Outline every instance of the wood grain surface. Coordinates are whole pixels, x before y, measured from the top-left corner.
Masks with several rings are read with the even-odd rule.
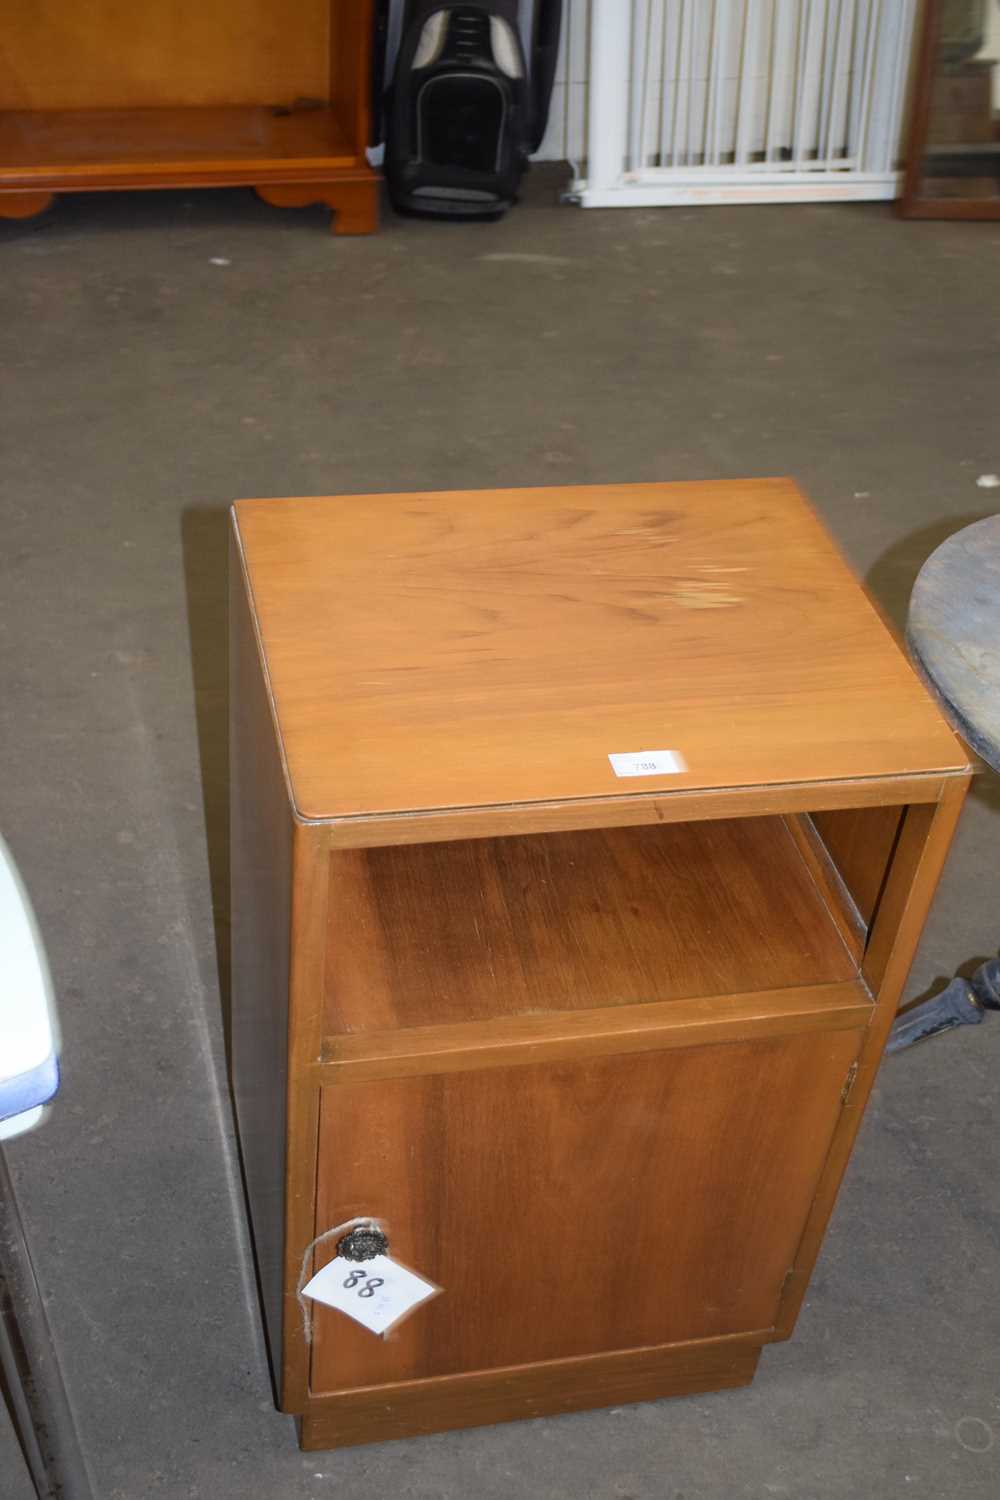
[[[242,0],[237,9],[229,0],[147,0],[134,6],[110,0],[6,0],[3,7],[0,109],[67,110],[107,106],[138,107],[290,103],[298,97],[329,98],[330,0]],[[336,9],[354,0],[331,0]]]
[[[325,1033],[386,1031],[420,1026],[479,1022],[497,1017],[829,983],[854,977],[858,970],[782,818],[757,818],[333,852],[330,857]]]
[[[241,502],[236,511],[277,710],[293,799],[300,817],[321,819],[435,808],[468,808],[637,793],[876,777],[961,768],[965,756],[906,659],[795,486],[787,479]],[[684,755],[686,773],[622,781],[611,770],[608,753],[667,748]]]
[[[811,815],[789,814],[784,821],[845,944],[855,963],[860,965],[866,938],[866,929],[850,891],[817,830]]]
[[[970,776],[950,779],[937,805],[909,807],[903,813],[886,880],[876,907],[862,969],[876,1000],[875,1011],[864,1034],[858,1069],[837,1124],[829,1153],[795,1259],[795,1266],[784,1288],[776,1331],[783,1338],[792,1333],[877,1072],[903,989],[968,791]]]
[[[947,783],[962,772],[945,772],[808,783],[774,783],[706,790],[691,787],[685,790],[646,792],[431,811],[375,814],[324,821],[303,820],[319,834],[330,849],[350,849],[419,844],[482,837],[574,831],[591,828],[617,828],[813,812],[818,809],[837,810],[937,803]]]
[[[252,185],[270,202],[292,207],[320,201],[334,209],[333,231],[340,234],[368,233],[376,227],[376,176],[367,163],[373,0],[247,0],[237,9],[227,0],[165,0],[130,6],[115,0],[91,0],[85,7],[68,0],[10,0],[0,21],[0,218],[18,218],[43,211],[56,191]]]
[[[855,1029],[870,1024],[873,998],[862,980],[846,982],[653,1002],[632,1005],[497,1018],[493,1020],[425,1026],[400,1031],[355,1033],[325,1039],[322,1063],[314,1070],[317,1085],[449,1072],[649,1051],[811,1031]]]
[[[858,916],[866,929],[871,925],[888,870],[903,811],[901,806],[890,804],[880,808],[859,808],[813,814],[813,822],[854,903]]]
[[[281,1404],[302,1416],[305,1446],[361,1441],[749,1381],[762,1343],[788,1335],[801,1302],[969,779],[965,753],[793,485],[767,482],[241,503],[235,515],[241,601],[236,611],[234,877],[242,908],[234,1006],[244,1006],[241,1123],[273,1311],[282,1259]],[[444,1289],[383,1341],[320,1306],[307,1344],[295,1293],[314,1236],[360,1214],[386,1221],[393,1253]],[[688,759],[682,776],[616,781],[608,750],[675,749]]]
[[[380,1341],[335,1311],[316,1305],[312,1390],[318,1392],[769,1329],[797,1246],[841,1106],[841,1093],[862,1032],[828,1032],[564,1064],[418,1077],[324,1089],[322,1101],[316,1232],[364,1213],[387,1221],[392,1252],[445,1290]]]
[[[344,134],[337,115],[328,108],[281,114],[262,106],[231,107],[0,113],[0,185],[28,180],[79,191],[91,186],[142,185],[144,172],[219,180],[239,176],[250,182],[266,163],[294,179],[298,173],[321,175],[355,167],[359,159],[358,147]]]

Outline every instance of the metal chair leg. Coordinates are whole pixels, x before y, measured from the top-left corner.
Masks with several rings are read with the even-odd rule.
[[[0,1148],[0,1363],[25,1457],[39,1500],[92,1500],[92,1492],[39,1287],[37,1283],[21,1216],[3,1150]]]
[[[958,976],[941,992],[909,1010],[894,1023],[885,1051],[890,1054],[898,1052],[921,1041],[961,1025],[980,1024],[989,1010],[1000,1010],[1000,960],[994,959],[980,966],[970,982]]]

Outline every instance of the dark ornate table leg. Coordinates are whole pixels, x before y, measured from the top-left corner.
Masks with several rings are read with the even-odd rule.
[[[960,1025],[979,1024],[984,1020],[987,1010],[1000,1011],[1000,960],[995,959],[981,965],[970,982],[958,976],[941,992],[909,1010],[895,1022],[885,1051],[890,1053],[898,1052],[920,1041]]]

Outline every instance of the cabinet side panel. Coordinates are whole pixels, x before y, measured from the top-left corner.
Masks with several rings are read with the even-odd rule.
[[[846,1101],[790,1277],[785,1286],[777,1324],[777,1335],[783,1338],[791,1335],[839,1191],[907,976],[960,815],[969,784],[968,776],[949,779],[937,805],[902,808],[900,827],[869,938],[863,974],[877,1001],[859,1060],[859,1068]]]
[[[232,961],[232,1080],[260,1286],[273,1367],[280,1367],[284,1220],[288,996],[292,825],[238,550],[231,545],[230,592]]]
[[[870,927],[898,833],[903,809],[897,805],[814,813],[813,822],[853,900],[864,925]]]
[[[369,115],[369,100],[372,83],[371,65],[372,0],[330,0],[330,99],[338,115],[341,127],[360,159],[368,142],[370,124]]]

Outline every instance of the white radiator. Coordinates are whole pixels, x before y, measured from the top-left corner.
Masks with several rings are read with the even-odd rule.
[[[571,196],[586,206],[607,206],[891,198],[897,195],[901,127],[918,0],[568,0],[550,129],[540,155],[569,157],[578,173]]]

